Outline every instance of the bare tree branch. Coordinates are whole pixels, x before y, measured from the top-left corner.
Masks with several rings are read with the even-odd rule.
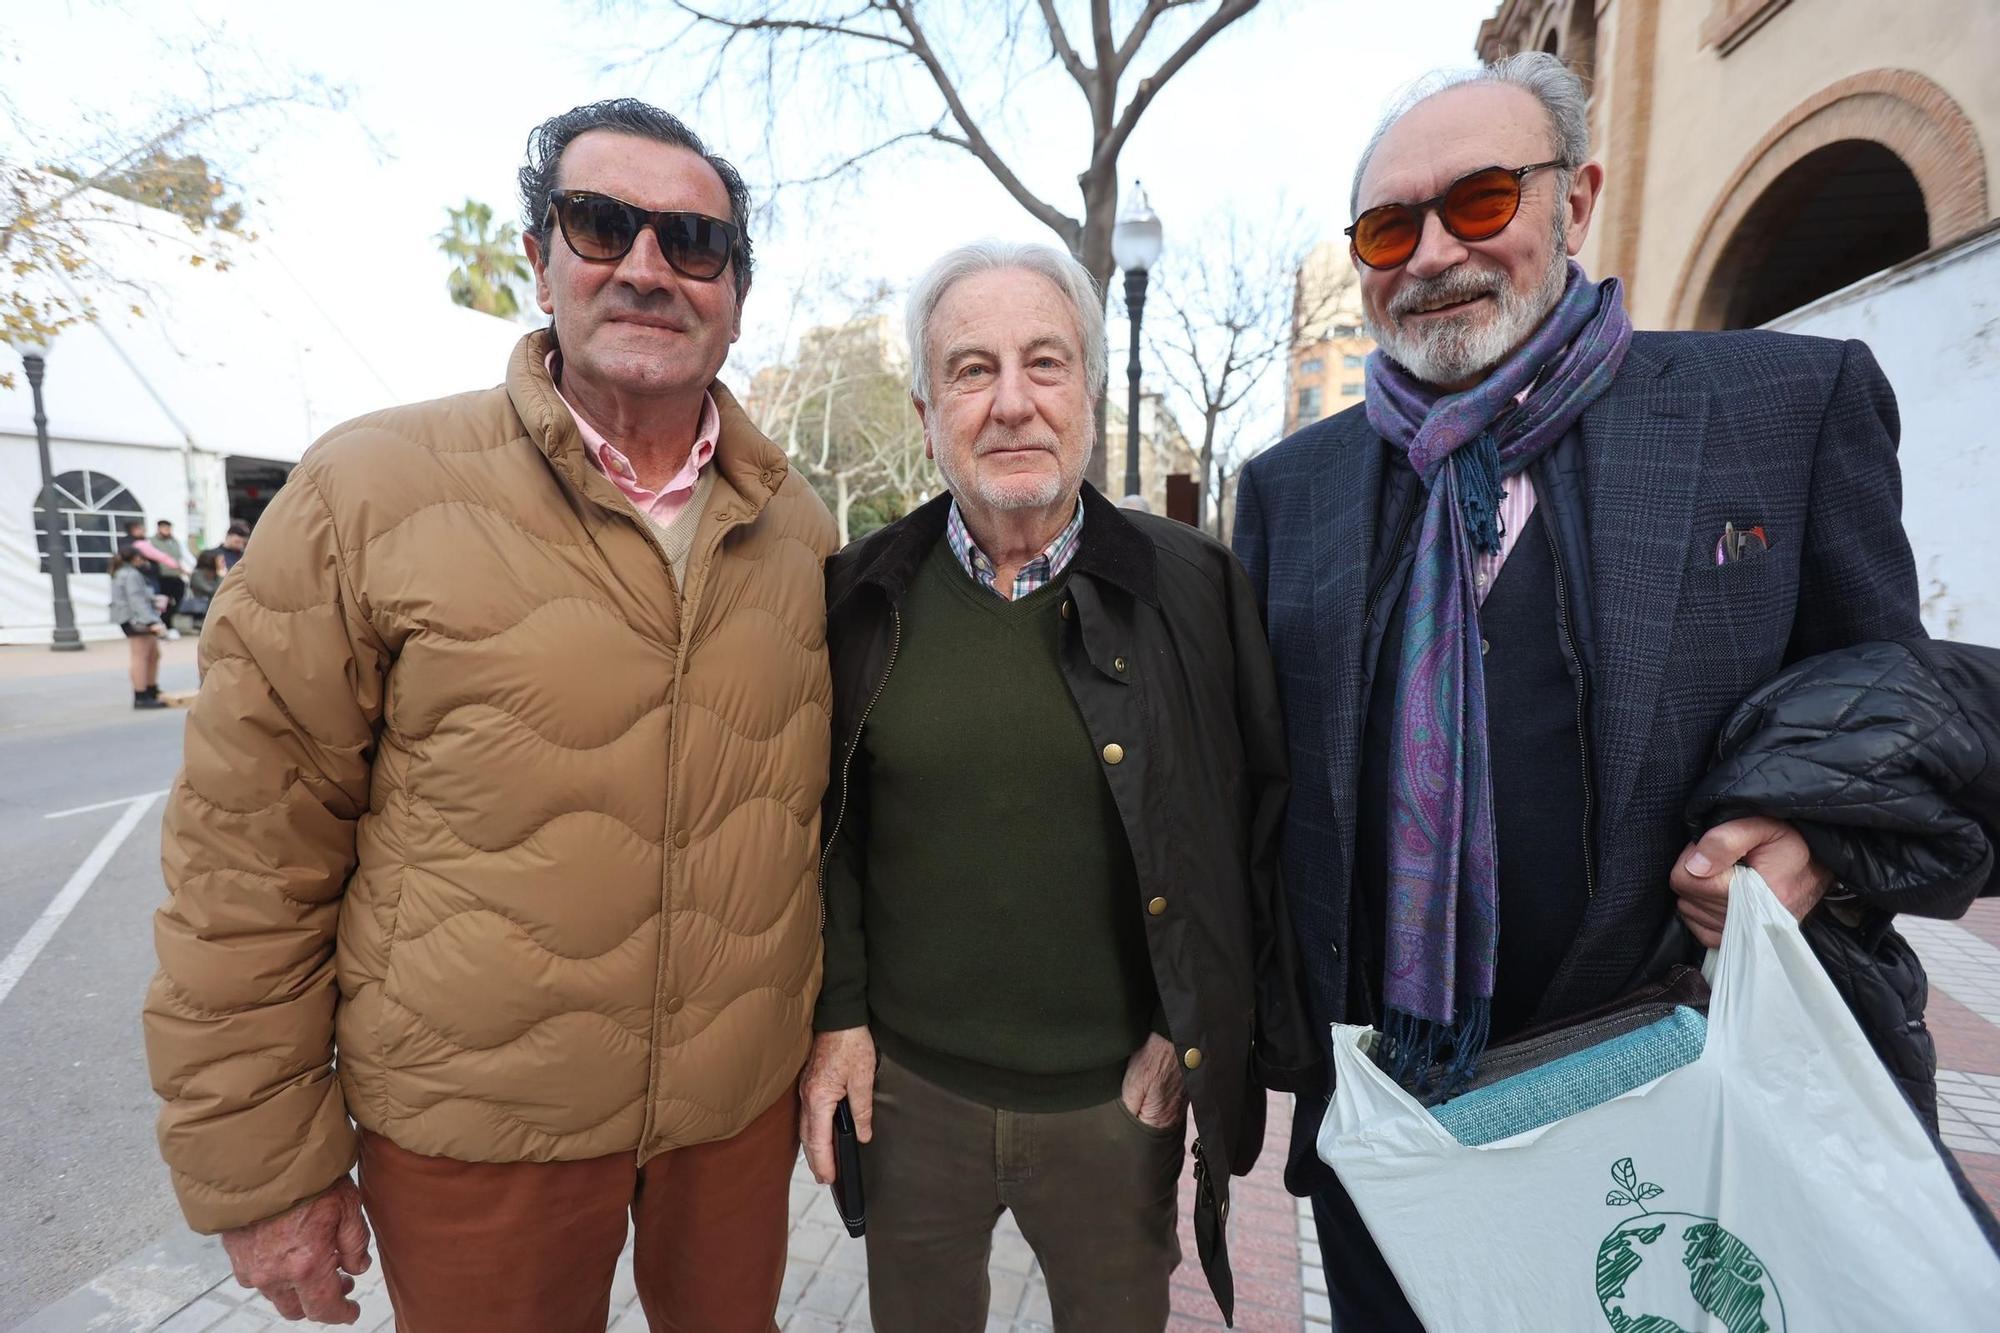
[[[1143,45],[1156,19],[1169,10],[1184,7],[1199,0],[1149,0],[1124,42],[1120,44],[1115,53],[1115,70],[1121,76]]]
[[[1217,33],[1255,8],[1260,0],[1223,0],[1216,10],[1162,64],[1153,74],[1141,79],[1133,96],[1119,116],[1109,135],[1098,145],[1092,165],[1108,168],[1113,164],[1150,102],[1174,75],[1188,63]]]
[[[1084,63],[1070,42],[1056,10],[1054,0],[1038,0],[1054,53],[1088,97],[1096,71]]]
[[[883,0],[895,13],[909,35],[912,53],[923,65],[945,101],[952,118],[964,133],[964,146],[982,161],[996,180],[1028,212],[1074,247],[1074,238],[1081,234],[1081,223],[1048,204],[1032,192],[994,148],[966,106],[956,86],[930,44],[916,16],[914,0]]]

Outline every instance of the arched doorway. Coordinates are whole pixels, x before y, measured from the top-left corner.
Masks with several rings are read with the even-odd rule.
[[[1767,246],[1777,209],[1788,195],[1778,188],[1804,189],[1811,181],[1793,169],[1826,150],[1863,143],[1872,157],[1824,160],[1851,187],[1875,170],[1877,187],[1887,186],[1891,209],[1908,218],[1904,176],[1915,178],[1927,234],[1919,249],[1944,245],[1982,226],[1988,220],[1986,172],[1978,135],[1962,109],[1934,81],[1908,70],[1882,68],[1841,79],[1805,100],[1773,126],[1742,160],[1701,222],[1673,289],[1665,325],[1671,328],[1721,328],[1749,251],[1754,251],[1760,237]],[[1768,207],[1773,209],[1762,229],[1747,225],[1752,213]]]
[[[1911,169],[1887,146],[1868,140],[1843,140],[1812,151],[1790,166],[1752,203],[1722,249],[1701,300],[1697,323],[1704,328],[1752,328],[1927,249],[1931,229],[1922,191]]]

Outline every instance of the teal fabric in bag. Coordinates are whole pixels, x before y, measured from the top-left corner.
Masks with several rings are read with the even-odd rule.
[[[1433,1117],[1465,1147],[1482,1146],[1559,1121],[1602,1104],[1696,1061],[1704,1051],[1707,1019],[1691,1007],[1677,1006],[1670,1015],[1652,1024],[1464,1094],[1432,1109]]]

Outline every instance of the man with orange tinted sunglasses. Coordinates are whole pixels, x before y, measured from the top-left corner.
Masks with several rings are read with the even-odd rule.
[[[1718,939],[1732,864],[1747,860],[1802,918],[1831,884],[1798,831],[1773,819],[1732,819],[1688,845],[1681,815],[1720,725],[1750,690],[1796,658],[1864,641],[1921,635],[1912,558],[1900,522],[1894,398],[1865,345],[1761,333],[1633,333],[1616,278],[1594,283],[1577,264],[1605,176],[1589,155],[1585,88],[1554,56],[1531,54],[1426,81],[1383,121],[1356,171],[1349,237],[1374,352],[1363,405],[1305,428],[1249,465],[1240,481],[1234,544],[1261,599],[1281,686],[1293,783],[1280,860],[1317,1032],[1338,1021],[1379,1027],[1389,1068],[1433,1099],[1475,1076],[1488,1049],[1614,1000]],[[1350,1200],[1312,1149],[1325,1106],[1299,1105],[1287,1183],[1312,1199],[1337,1326],[1383,1331],[1420,1328]]]

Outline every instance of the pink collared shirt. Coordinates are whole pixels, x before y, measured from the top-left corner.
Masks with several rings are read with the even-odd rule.
[[[1502,499],[1497,512],[1501,538],[1501,550],[1495,555],[1474,554],[1476,602],[1482,605],[1520,535],[1536,508],[1537,494],[1528,471],[1525,469],[1504,481]],[[1514,396],[1517,404],[1523,401],[1535,386],[1531,385]]]
[[[1503,497],[1498,509],[1501,537],[1501,549],[1496,555],[1474,554],[1475,589],[1478,602],[1481,606],[1537,505],[1537,495],[1528,471],[1524,470],[1503,481]]]
[[[720,435],[719,412],[711,394],[705,392],[696,440],[682,468],[657,491],[641,485],[626,455],[610,442],[579,413],[562,392],[555,373],[553,352],[544,360],[559,395],[573,417],[591,463],[617,487],[635,509],[661,527],[669,527],[692,499],[703,468],[712,458]]]

